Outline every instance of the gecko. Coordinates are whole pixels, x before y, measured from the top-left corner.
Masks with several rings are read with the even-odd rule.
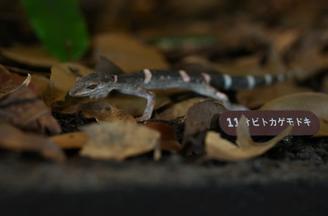
[[[124,73],[121,69],[108,59],[101,57],[96,67],[94,72],[85,76],[78,78],[73,86],[69,91],[69,95],[75,97],[88,97],[94,99],[105,98],[111,91],[115,90],[121,93],[141,97],[146,99],[146,106],[144,110],[143,115],[137,118],[138,121],[145,121],[151,119],[155,104],[155,95],[152,90],[181,89],[192,91],[200,95],[220,101],[227,109],[231,110],[235,108],[230,102],[226,94],[223,93],[222,90],[229,91],[234,90],[253,89],[260,86],[272,85],[276,83],[285,81],[289,78],[290,73],[273,74],[237,76],[233,76],[212,71],[197,71],[175,70],[157,70],[145,69],[132,73]]]

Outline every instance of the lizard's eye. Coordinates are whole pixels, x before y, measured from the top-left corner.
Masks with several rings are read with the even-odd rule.
[[[118,76],[115,75],[111,76],[111,81],[115,83],[116,81],[117,83],[117,77]]]
[[[88,87],[86,88],[91,90],[96,88],[98,86],[96,84],[92,84],[88,86]]]

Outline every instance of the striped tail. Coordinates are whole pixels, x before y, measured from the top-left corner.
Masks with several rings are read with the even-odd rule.
[[[293,77],[293,72],[288,72],[290,73],[272,74],[258,75],[236,76],[231,76],[226,74],[214,75],[211,76],[211,83],[210,83],[213,87],[224,90],[234,90],[253,89],[257,87],[264,86],[268,86],[288,80],[292,77]]]

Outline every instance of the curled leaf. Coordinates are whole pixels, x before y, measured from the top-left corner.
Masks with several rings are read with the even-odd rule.
[[[208,130],[210,129],[213,123],[213,118],[218,115],[222,112],[226,111],[226,108],[221,104],[216,101],[211,100],[207,100],[198,103],[194,105],[189,109],[187,113],[185,122],[184,139],[188,138],[187,137],[203,131]]]
[[[249,132],[249,129],[246,123],[246,117],[242,116],[239,122],[237,129],[237,145],[221,137],[220,134],[211,131],[207,133],[205,140],[206,150],[206,157],[209,159],[214,159],[228,161],[236,161],[249,159],[260,155],[264,153],[270,149],[291,132],[292,126],[287,128],[277,136],[266,142],[261,143],[255,142],[252,139]]]
[[[218,127],[218,118],[219,114],[226,110],[223,105],[216,101],[211,100],[207,100],[201,102],[194,105],[188,110],[185,121],[185,125],[184,130],[182,142],[184,147],[188,152],[196,154],[202,154],[204,150],[204,141],[205,135],[207,131]]]

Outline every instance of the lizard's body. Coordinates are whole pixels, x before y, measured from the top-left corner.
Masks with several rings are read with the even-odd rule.
[[[252,89],[259,86],[270,85],[285,80],[287,75],[281,74],[276,75],[268,74],[261,76],[233,76],[212,72],[187,71],[183,70],[174,71],[170,70],[153,70],[145,69],[136,73],[126,74],[122,73],[118,67],[107,61],[104,65],[104,61],[100,67],[96,68],[96,72],[86,76],[78,80],[70,91],[70,96],[88,96],[92,98],[102,98],[107,96],[113,89],[125,94],[133,95],[145,98],[147,100],[147,104],[144,113],[139,119],[141,121],[150,119],[154,108],[155,102],[154,94],[150,90],[163,89],[184,89],[192,91],[204,96],[219,100],[228,108],[230,107],[229,100],[226,95],[220,92],[219,90],[225,90]]]

